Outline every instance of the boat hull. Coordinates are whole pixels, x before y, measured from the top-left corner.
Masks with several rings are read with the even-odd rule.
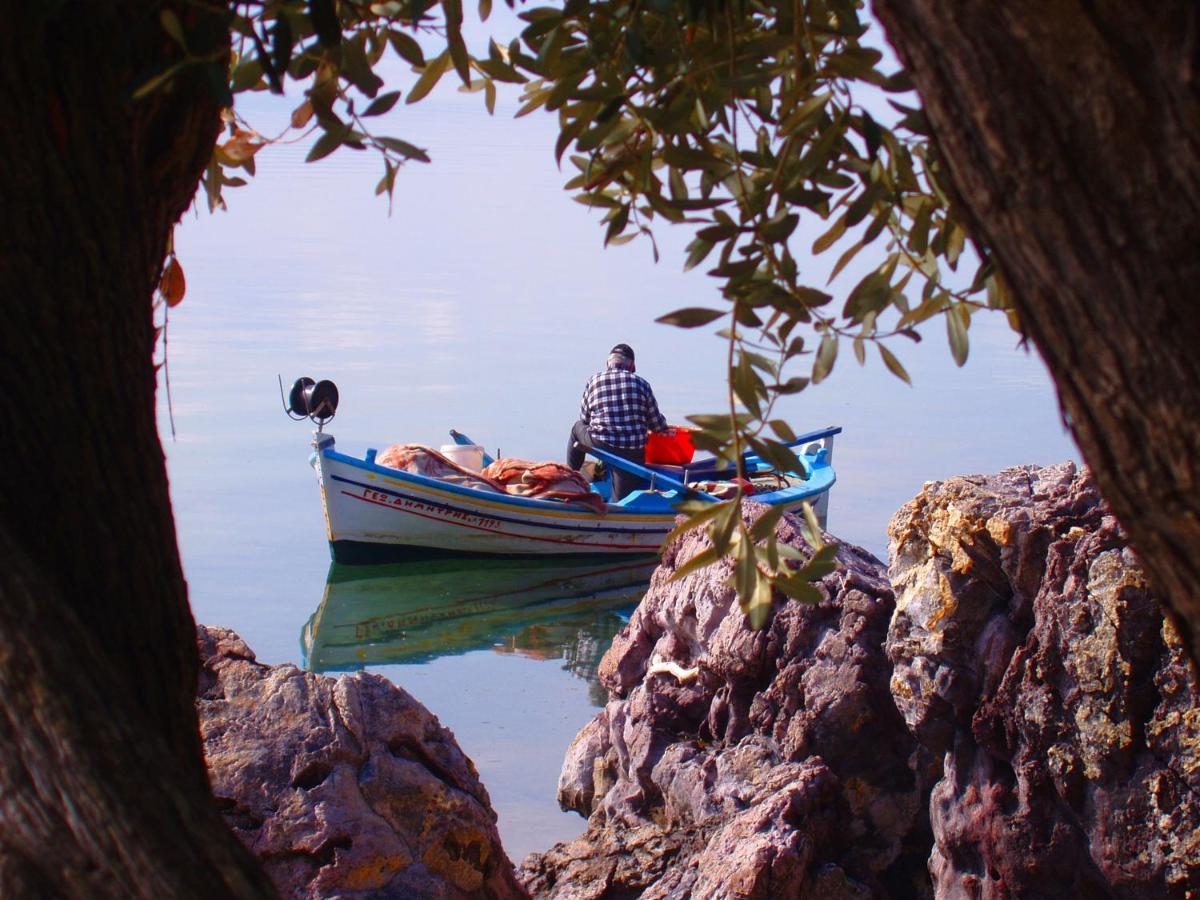
[[[350,564],[373,563],[434,555],[573,556],[600,556],[656,553],[676,522],[675,506],[683,497],[678,491],[637,491],[618,504],[609,504],[605,514],[570,504],[485,491],[377,465],[370,450],[364,460],[336,452],[332,436],[318,434],[313,462],[319,476],[328,538],[334,562]],[[805,501],[814,501],[820,517],[822,503],[836,479],[829,459],[829,438],[823,449],[803,458],[807,479],[798,485],[775,493],[756,495],[754,499],[786,509],[799,508]]]
[[[598,555],[655,553],[674,524],[675,512],[665,505],[661,511],[637,513],[613,511],[603,516],[554,501],[536,501],[468,490],[345,458],[331,450],[319,451],[322,494],[331,552],[335,561],[351,564],[401,558],[426,551],[471,555]]]

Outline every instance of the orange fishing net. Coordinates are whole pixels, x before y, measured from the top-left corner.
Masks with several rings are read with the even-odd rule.
[[[591,490],[587,482],[581,474],[567,466],[556,462],[543,462],[537,463],[515,458],[505,458],[495,461],[483,469],[482,475],[503,485],[508,493],[545,499],[558,499],[568,502],[579,502],[602,514],[606,508],[605,500]]]
[[[376,455],[376,464],[439,480],[447,481],[467,487],[540,499],[555,499],[571,503],[581,503],[600,515],[606,511],[606,504],[602,497],[592,491],[583,476],[563,464],[552,462],[533,462],[508,457],[494,462],[478,473],[465,468],[430,447],[413,444],[396,444]]]

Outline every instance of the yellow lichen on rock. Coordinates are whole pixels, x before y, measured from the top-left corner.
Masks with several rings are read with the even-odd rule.
[[[943,622],[953,617],[958,608],[959,600],[948,578],[943,574],[939,572],[937,576],[938,590],[936,595],[939,602],[927,618],[926,625],[931,630],[939,629]]]
[[[411,859],[404,856],[381,856],[361,859],[352,867],[343,872],[339,883],[345,890],[356,891],[377,891],[386,887],[396,874],[411,864]]]

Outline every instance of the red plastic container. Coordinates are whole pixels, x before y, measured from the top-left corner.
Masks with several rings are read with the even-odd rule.
[[[669,465],[686,465],[692,461],[695,451],[690,430],[673,426],[667,433],[648,433],[645,449],[645,459],[647,464]]]

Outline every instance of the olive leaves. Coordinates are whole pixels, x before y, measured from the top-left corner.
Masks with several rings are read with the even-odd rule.
[[[483,93],[486,109],[494,112],[498,82],[523,83],[526,79],[510,61],[510,53],[520,54],[515,42],[508,50],[491,41],[486,57],[471,56],[463,35],[464,13],[462,0],[389,0],[266,0],[255,4],[232,4],[230,11],[205,11],[206,24],[219,17],[232,42],[232,50],[196,51],[192,19],[165,9],[161,15],[163,31],[183,49],[182,57],[137,86],[131,95],[137,100],[170,87],[173,79],[189,66],[201,65],[214,71],[214,90],[226,108],[227,139],[219,143],[202,180],[210,211],[224,207],[224,189],[243,186],[254,173],[254,152],[268,144],[313,139],[306,160],[314,163],[344,149],[376,152],[384,166],[376,191],[392,200],[397,172],[408,162],[430,162],[427,151],[404,139],[379,133],[375,123],[401,103],[413,104],[426,97],[451,70],[466,91]],[[236,111],[236,95],[257,91],[283,93],[290,83],[304,93],[283,133],[263,138]],[[407,90],[388,89],[382,74],[389,59],[399,59],[411,69],[415,77]],[[477,14],[486,21],[493,4],[480,1]],[[257,143],[250,147],[244,138],[252,134]],[[218,72],[227,59],[227,78]]]
[[[847,345],[861,365],[871,349],[889,373],[910,382],[893,339],[920,340],[915,327],[936,315],[945,315],[951,354],[960,366],[968,359],[970,316],[981,308],[1009,308],[1005,289],[984,253],[966,254],[966,227],[942,186],[942,165],[904,70],[887,65],[856,0],[807,0],[803,2],[574,2],[527,10],[518,66],[529,75],[522,114],[541,108],[558,116],[560,135],[554,151],[574,169],[567,186],[581,203],[601,212],[605,244],[653,237],[661,221],[691,229],[683,269],[703,267],[719,286],[723,305],[681,308],[658,320],[683,329],[715,326],[728,345],[729,409],[692,417],[695,443],[742,470],[747,451],[785,471],[803,471],[788,444],[793,432],[778,412],[779,400],[828,379]],[[744,611],[760,624],[773,586],[802,601],[815,599],[807,577],[833,562],[821,545],[800,578],[787,552],[740,522],[741,493],[718,511],[686,507],[683,528],[706,527],[711,546],[684,567],[685,573],[729,554],[735,559],[735,581]],[[873,264],[835,300],[829,284],[868,258]],[[828,275],[819,281],[807,272],[821,254],[837,254]]]
[[[717,504],[694,503],[680,508],[686,518],[666,537],[664,547],[680,536],[702,525],[707,527],[707,545],[674,570],[671,576],[672,581],[681,580],[728,557],[732,560],[732,573],[726,582],[736,590],[740,606],[751,628],[762,628],[769,622],[774,608],[775,591],[804,604],[818,604],[825,598],[814,584],[837,568],[836,545],[824,543],[815,514],[808,504],[803,504],[804,538],[811,550],[808,554],[791,544],[778,542],[777,528],[784,513],[783,507],[770,507],[751,524],[744,521],[740,502],[731,500]]]
[[[224,205],[223,189],[244,184],[262,145],[315,133],[308,159],[314,162],[345,149],[377,152],[385,168],[375,191],[391,199],[400,167],[430,159],[423,149],[398,137],[378,134],[373,123],[400,106],[419,102],[452,72],[464,91],[482,93],[486,109],[495,110],[498,84],[522,85],[520,117],[546,111],[559,120],[554,157],[569,170],[567,189],[602,218],[605,245],[645,238],[658,258],[654,230],[664,222],[691,230],[683,268],[702,268],[721,290],[717,304],[679,309],[658,320],[680,328],[711,328],[727,343],[728,409],[691,416],[696,444],[744,473],[747,452],[785,471],[802,472],[779,402],[829,378],[846,351],[862,366],[874,355],[891,375],[910,382],[895,339],[919,340],[918,325],[943,315],[951,354],[960,366],[968,360],[971,317],[982,309],[1000,309],[1019,327],[1004,284],[982,247],[968,251],[966,224],[944,187],[943,165],[907,76],[877,48],[860,0],[566,0],[558,6],[519,7],[520,37],[472,56],[463,37],[463,0],[264,0],[225,12],[233,44],[227,79],[216,79],[222,96],[298,85],[304,93],[283,136],[261,137],[233,111],[203,181],[210,209]],[[687,510],[684,526],[708,529],[711,559],[733,555],[739,596],[753,621],[761,622],[773,586],[798,599],[813,600],[809,576],[833,563],[819,543],[800,569],[788,551],[741,521],[741,490],[730,504]],[[166,88],[182,66],[215,66],[211,40],[195,35],[191,21],[164,11],[163,32],[182,49],[180,58],[135,90],[135,99]],[[386,89],[382,62],[400,59],[415,75],[406,89]],[[823,278],[812,274],[816,257],[834,259]],[[487,21],[493,4],[480,1],[477,15]]]

